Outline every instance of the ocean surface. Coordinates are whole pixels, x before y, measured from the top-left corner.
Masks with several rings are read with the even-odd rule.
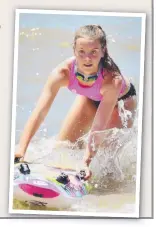
[[[26,122],[34,108],[49,74],[61,61],[73,55],[72,49],[72,45],[74,33],[77,28],[85,24],[100,24],[106,32],[108,43],[108,51],[121,70],[122,74],[128,76],[135,86],[137,91],[137,98],[139,102],[140,59],[141,37],[141,18],[123,17],[91,16],[63,15],[25,14],[20,14],[18,56],[17,90],[16,95],[16,133],[16,143],[15,150],[18,145],[20,136]],[[80,203],[73,205],[70,210],[79,211],[87,211],[119,213],[131,213],[135,212],[136,192],[136,172],[137,158],[138,124],[137,110],[133,128],[129,129],[125,128],[120,130],[116,129],[110,130],[106,132],[100,132],[104,142],[109,142],[110,146],[106,149],[100,148],[91,164],[91,169],[94,177],[91,178],[90,182],[94,188],[93,192]],[[55,139],[61,127],[63,121],[71,106],[75,99],[75,95],[66,89],[61,89],[58,94],[45,120],[33,138],[28,148],[26,156],[26,160],[54,165],[61,165],[65,167],[77,168],[81,165],[84,149],[79,149],[75,144],[70,147],[68,142],[58,144]],[[124,120],[126,120],[127,114],[124,110],[121,114]],[[20,206],[19,203],[15,202],[14,205],[17,210]],[[87,141],[87,134],[79,140]],[[22,205],[22,208],[28,209],[26,206]],[[110,136],[106,139],[107,132]]]

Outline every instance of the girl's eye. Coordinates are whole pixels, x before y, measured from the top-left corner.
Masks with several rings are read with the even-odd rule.
[[[97,52],[95,50],[91,52],[94,56]]]
[[[84,51],[82,50],[79,51],[80,54],[84,54]]]

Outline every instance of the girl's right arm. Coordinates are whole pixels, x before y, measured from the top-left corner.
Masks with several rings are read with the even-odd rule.
[[[41,95],[36,106],[36,107],[32,113],[25,126],[24,130],[20,139],[19,146],[17,152],[15,153],[15,157],[18,157],[23,159],[30,141],[38,129],[41,124],[44,120],[53,102],[55,97],[59,91],[60,87],[67,86],[68,82],[68,69],[66,68],[59,69],[56,68],[49,77],[44,87]]]

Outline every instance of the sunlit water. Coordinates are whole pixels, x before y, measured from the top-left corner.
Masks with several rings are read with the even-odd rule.
[[[127,130],[127,119],[131,117],[130,113],[125,111],[124,107],[121,101],[119,107],[120,115],[125,129],[114,129],[99,133],[104,145],[99,148],[95,157],[92,161],[90,166],[92,173],[92,177],[89,181],[93,188],[90,194],[83,199],[78,203],[72,205],[69,210],[79,211],[108,212],[125,212],[129,213],[134,212],[135,208],[136,167],[137,161],[137,146],[138,134],[137,111],[133,127]],[[19,138],[25,124],[32,111],[35,106],[48,75],[53,68],[60,62],[68,57],[72,56],[72,45],[73,31],[72,29],[65,32],[65,29],[31,27],[32,28],[20,28],[19,41],[18,81],[17,86],[17,91],[16,142],[16,147],[18,146]],[[56,138],[64,118],[75,99],[75,94],[71,94],[68,90],[62,89],[57,96],[47,117],[33,138],[28,148],[26,156],[26,160],[36,163],[43,163],[46,165],[54,165],[77,169],[81,169],[83,155],[85,151],[85,145],[87,142],[88,134],[78,140],[84,142],[84,148],[79,149],[77,144],[71,144],[68,142],[58,142]],[[108,48],[123,73],[127,75],[135,85],[138,93],[139,91],[139,74],[140,46],[139,37],[131,30],[132,34],[127,33],[124,43],[119,31],[122,31],[123,27],[118,24],[118,33],[114,30],[112,25],[107,26],[108,44]],[[15,208],[23,208],[28,209],[27,205],[21,204],[15,200],[14,205]],[[125,22],[124,26],[130,26],[135,25],[134,21],[130,21],[129,24]]]

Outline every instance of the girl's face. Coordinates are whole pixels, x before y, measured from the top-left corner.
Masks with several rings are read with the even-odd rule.
[[[74,53],[76,58],[78,69],[84,74],[89,75],[97,72],[98,71],[98,67],[100,60],[104,55],[104,48],[102,49],[101,45],[99,41],[100,40],[95,40],[88,38],[78,38],[76,41],[76,43],[74,49]]]

